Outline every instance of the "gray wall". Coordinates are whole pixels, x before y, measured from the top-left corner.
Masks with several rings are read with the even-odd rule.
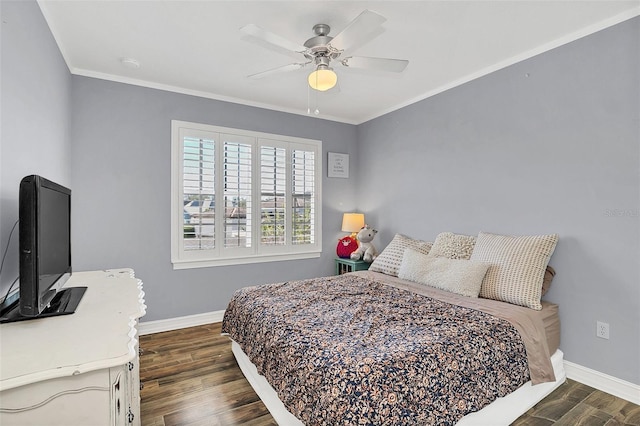
[[[481,231],[523,235],[559,233],[560,241],[550,262],[558,271],[547,299],[560,305],[562,327],[561,346],[567,360],[640,385],[640,206],[639,47],[640,18],[621,24],[358,126],[358,135],[358,206],[380,230],[378,244],[383,247],[397,231],[432,241],[441,230],[474,235]],[[610,323],[610,340],[595,337],[596,320]]]
[[[132,267],[144,282],[148,309],[144,321],[158,320],[225,309],[234,291],[242,286],[333,274],[333,260],[338,238],[344,233],[340,231],[342,212],[355,208],[355,179],[326,178],[326,152],[348,153],[355,159],[356,133],[355,126],[206,99],[83,77],[74,76],[72,87],[72,139],[73,225],[76,232],[73,239],[73,263],[77,270]],[[170,260],[170,126],[173,119],[322,140],[324,153],[323,190],[323,255],[317,259],[173,271]]]
[[[0,4],[1,23],[0,120],[0,252],[4,250],[12,227],[18,217],[18,192],[20,179],[29,174],[38,174],[66,186],[71,186],[70,168],[71,140],[69,136],[70,120],[70,98],[71,76],[40,10],[36,2],[2,0]],[[18,232],[15,228],[0,280],[0,301],[18,274]]]

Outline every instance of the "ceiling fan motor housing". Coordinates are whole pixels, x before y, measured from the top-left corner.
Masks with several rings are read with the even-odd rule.
[[[319,65],[318,58],[324,57],[329,58],[329,60],[338,58],[342,52],[335,49],[329,45],[333,37],[329,36],[330,26],[325,24],[317,24],[313,27],[313,31],[317,35],[305,41],[304,46],[309,50],[303,53],[307,59],[314,60]]]

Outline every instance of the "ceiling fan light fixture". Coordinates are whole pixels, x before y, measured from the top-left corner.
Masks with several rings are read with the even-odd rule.
[[[332,69],[328,67],[323,65],[319,65],[316,70],[309,74],[308,80],[309,86],[315,90],[322,91],[326,91],[334,87],[337,83],[337,75]]]

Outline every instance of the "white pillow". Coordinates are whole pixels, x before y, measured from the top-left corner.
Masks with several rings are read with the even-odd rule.
[[[419,253],[411,249],[406,249],[403,259],[397,277],[469,297],[478,297],[484,277],[490,265],[486,263],[476,262],[469,260],[451,259],[444,257],[436,257]]]
[[[542,306],[540,302],[543,280],[548,263],[558,241],[558,234],[534,236],[512,236],[498,235],[481,232],[478,237],[470,260],[486,262],[492,264],[484,279],[480,293],[480,297],[502,301],[531,308],[537,310],[541,310]]]
[[[412,248],[425,255],[429,253],[432,243],[414,239],[401,234],[396,234],[392,240],[382,252],[375,259],[369,267],[369,271],[380,272],[389,275],[398,276],[398,269],[403,259],[405,249]]]
[[[476,236],[470,236],[448,232],[442,232],[437,236],[429,253],[432,256],[444,257],[452,259],[470,259],[476,240]]]

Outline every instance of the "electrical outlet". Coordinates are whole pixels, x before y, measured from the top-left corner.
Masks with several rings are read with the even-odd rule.
[[[605,339],[609,339],[609,324],[604,322],[598,321],[597,322],[596,331],[596,335],[597,337]]]

